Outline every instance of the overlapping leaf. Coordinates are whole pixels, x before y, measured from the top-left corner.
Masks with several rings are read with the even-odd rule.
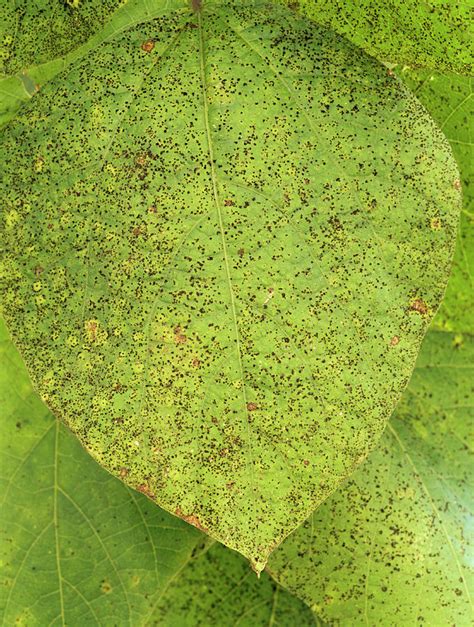
[[[460,169],[463,198],[463,208],[461,216],[461,228],[458,238],[452,271],[445,297],[434,322],[436,328],[452,331],[474,333],[474,193],[473,189],[474,171],[474,148],[472,120],[474,119],[474,96],[471,78],[462,77],[450,74],[444,75],[438,73],[417,71],[405,68],[399,74],[425,106],[436,121],[449,141]]]
[[[427,335],[411,382],[377,449],[344,487],[328,499],[271,557],[269,567],[276,580],[305,600],[323,620],[355,625],[386,625],[387,617],[396,625],[419,623],[468,625],[472,617],[472,584],[474,580],[472,565],[472,527],[473,517],[471,444],[474,436],[474,338],[466,334],[462,339],[452,334],[432,331]]]
[[[448,70],[469,75],[472,71],[472,66],[474,55],[474,41],[471,16],[472,6],[464,2],[441,2],[437,0],[359,0],[276,0],[293,8],[318,23],[331,28],[382,61],[441,70]]]
[[[334,35],[272,6],[251,3],[235,8],[209,1],[198,14],[179,13],[139,25],[104,44],[46,88],[4,133],[5,260],[2,271],[5,315],[41,394],[56,414],[64,419],[100,463],[169,510],[245,554],[261,570],[271,550],[363,460],[380,433],[409,376],[423,332],[443,293],[457,221],[459,176],[445,142],[423,109],[386,70]]]

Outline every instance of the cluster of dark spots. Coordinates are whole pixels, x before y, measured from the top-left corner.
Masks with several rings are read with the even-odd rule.
[[[421,299],[415,299],[410,305],[410,310],[418,313],[421,315],[426,315],[428,312],[428,307],[426,303]]]
[[[141,44],[141,49],[147,53],[151,52],[154,48],[155,46],[155,42],[151,39],[149,39]]]
[[[21,422],[17,422],[16,424],[16,428],[19,429],[23,428],[22,427],[22,423]]]

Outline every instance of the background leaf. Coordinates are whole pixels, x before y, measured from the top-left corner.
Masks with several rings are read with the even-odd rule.
[[[5,259],[2,270],[5,316],[42,396],[104,466],[172,512],[246,555],[261,570],[270,552],[363,460],[377,439],[409,377],[423,333],[440,300],[448,274],[458,215],[457,170],[445,141],[423,109],[385,68],[330,32],[272,6],[233,8],[209,1],[202,16],[182,13],[142,24],[103,44],[46,88],[4,132]]]
[[[444,75],[437,73],[403,68],[400,75],[404,81],[414,92],[437,122],[449,141],[460,169],[463,195],[463,208],[461,216],[461,222],[452,271],[444,300],[434,322],[434,327],[450,331],[474,333],[474,193],[473,189],[474,171],[474,150],[472,121],[474,117],[473,79],[450,74]]]
[[[276,0],[293,8],[318,23],[331,28],[382,61],[456,72],[467,74],[472,73],[472,62],[474,53],[471,11],[472,7],[467,3],[456,0],[445,2],[435,0],[358,0]]]
[[[427,335],[411,381],[377,449],[343,488],[329,498],[270,558],[269,569],[277,581],[306,601],[322,619],[354,625],[379,625],[389,620],[398,625],[418,623],[468,625],[472,615],[471,599],[473,578],[472,559],[472,461],[468,444],[473,441],[474,393],[474,337],[466,335],[461,339],[452,334],[432,331]]]
[[[32,389],[24,366],[0,322],[0,401],[2,407],[0,449],[2,462],[2,503],[0,527],[3,552],[0,616],[3,624],[34,625],[58,624],[79,625],[193,625],[217,624],[222,625],[315,625],[312,613],[304,604],[281,589],[264,573],[259,581],[242,557],[217,545],[207,552],[209,541],[197,530],[160,509],[145,497],[135,492],[100,468],[82,448],[76,438],[54,418]]]

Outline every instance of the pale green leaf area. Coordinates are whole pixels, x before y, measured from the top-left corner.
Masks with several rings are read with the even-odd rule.
[[[386,69],[338,36],[273,5],[250,3],[233,7],[209,1],[198,14],[179,13],[136,26],[105,43],[46,86],[3,132],[4,258],[1,271],[4,316],[43,399],[70,427],[98,462],[163,507],[248,557],[260,571],[271,551],[361,463],[376,442],[411,373],[422,336],[441,299],[449,270],[459,214],[458,172],[447,143],[423,108]]]
[[[47,2],[42,0],[11,3],[10,0],[0,0],[0,6],[6,16],[1,26],[0,41],[4,41],[1,53],[5,63],[5,75],[0,80],[0,128],[6,125],[16,114],[22,104],[29,101],[42,87],[45,83],[102,43],[115,36],[132,25],[179,10],[188,10],[188,0],[128,0],[103,2],[89,1],[73,5],[64,1]],[[6,9],[1,6],[2,2],[6,2]]]
[[[288,6],[313,20],[317,23],[331,28],[380,60],[386,62],[407,64],[414,67],[446,70],[468,75],[472,73],[474,53],[474,30],[472,26],[472,2],[459,0],[369,0],[275,0]]]
[[[259,580],[242,557],[217,545],[207,552],[209,544],[199,531],[160,509],[144,496],[136,493],[102,469],[84,450],[74,436],[54,418],[32,389],[26,371],[1,322],[0,329],[1,482],[3,498],[0,525],[2,553],[2,571],[0,591],[0,617],[3,625],[105,625],[165,625],[176,626],[218,625],[223,626],[310,625],[316,622],[306,605],[280,588],[264,573]]]
[[[269,569],[277,581],[306,601],[322,619],[345,625],[469,625],[472,620],[472,600],[474,578],[472,537],[473,519],[472,461],[471,450],[474,434],[474,336],[458,336],[444,332],[430,331],[425,340],[411,381],[379,445],[366,462],[341,489],[329,498],[270,558]]]
[[[434,321],[434,326],[444,330],[474,333],[474,161],[474,129],[473,125],[474,109],[473,79],[450,74],[446,75],[424,71],[419,71],[403,68],[400,75],[404,81],[414,92],[436,121],[449,141],[460,169],[463,198],[463,208],[461,216],[461,226],[456,249],[452,271],[445,297]]]
[[[31,65],[46,62],[66,54],[86,41],[95,32],[101,29],[112,13],[122,4],[128,4],[125,0],[0,0],[1,23],[0,28],[0,74],[9,75],[24,69]]]

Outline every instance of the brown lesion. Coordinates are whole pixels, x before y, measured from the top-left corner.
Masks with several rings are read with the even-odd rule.
[[[416,299],[411,302],[410,306],[410,310],[418,313],[421,315],[425,315],[427,314],[429,310],[428,306],[425,301],[419,298]]]
[[[185,334],[183,332],[180,326],[176,326],[174,329],[174,340],[176,344],[184,344],[187,342],[187,338]]]
[[[208,533],[208,529],[202,525],[199,519],[196,515],[192,514],[187,515],[182,512],[181,508],[177,507],[174,514],[186,522],[194,526],[204,533]]]
[[[198,12],[201,10],[202,6],[202,0],[191,0],[191,5],[192,9],[194,12]]]
[[[154,41],[150,39],[142,43],[141,48],[144,51],[148,53],[152,51],[153,50],[155,46],[155,42]]]

